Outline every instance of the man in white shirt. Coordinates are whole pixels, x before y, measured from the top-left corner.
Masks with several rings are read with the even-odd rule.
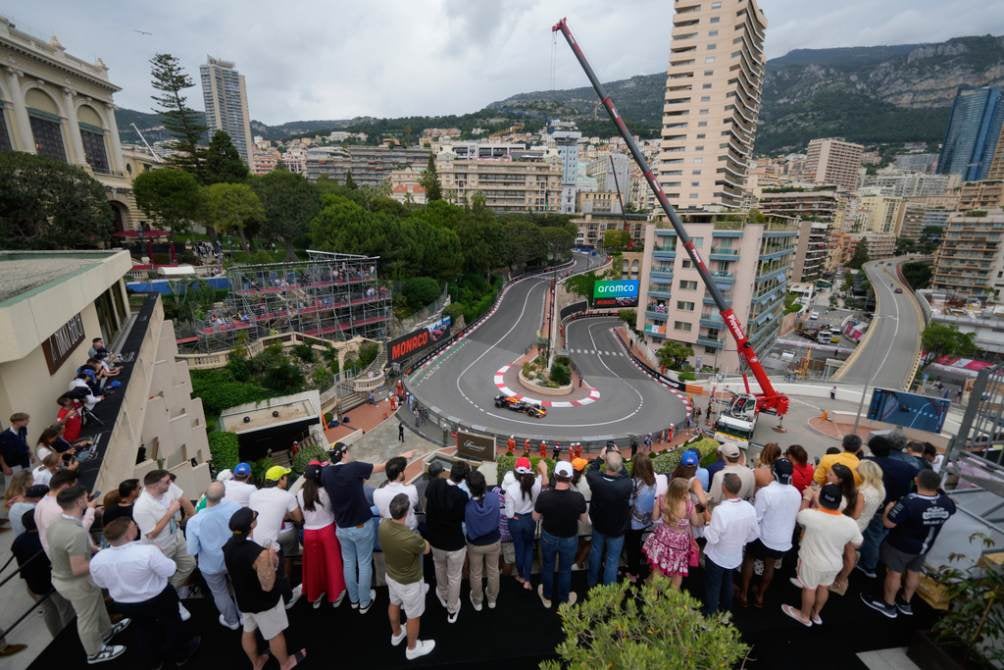
[[[138,529],[134,521],[126,517],[118,517],[104,527],[104,535],[111,546],[95,555],[90,562],[91,579],[99,588],[107,589],[118,610],[135,620],[137,633],[143,642],[139,647],[152,655],[151,661],[172,660],[178,665],[183,665],[197,650],[200,641],[197,636],[186,641],[181,628],[182,621],[177,592],[168,582],[175,572],[175,564],[155,546],[134,541],[138,536]]]
[[[297,552],[298,544],[296,529],[291,522],[302,523],[303,515],[296,497],[288,491],[288,476],[292,471],[286,467],[274,465],[266,471],[263,487],[255,491],[250,497],[248,507],[257,513],[257,522],[251,537],[253,541],[266,549],[278,544],[283,564],[283,572],[284,580],[279,580],[287,610],[301,597],[302,584],[293,589],[289,586],[292,564],[292,556]]]
[[[725,465],[722,469],[715,473],[710,484],[709,497],[713,505],[720,503],[723,499],[722,482],[725,474],[732,473],[739,477],[741,484],[741,488],[738,494],[739,499],[752,500],[755,490],[755,476],[752,469],[742,462],[742,454],[737,444],[732,442],[726,442],[719,447],[718,451],[725,461]]]
[[[133,510],[133,518],[140,531],[142,540],[157,547],[168,558],[174,562],[176,569],[170,580],[171,585],[177,589],[180,597],[187,597],[186,583],[196,567],[196,561],[188,552],[176,516],[181,512],[186,516],[194,516],[194,508],[183,492],[172,480],[170,473],[165,470],[154,470],[147,473],[144,478],[144,489],[135,502]]]
[[[407,461],[404,457],[394,457],[387,461],[385,472],[387,481],[384,485],[373,492],[374,505],[378,508],[381,518],[386,519],[392,519],[390,512],[390,503],[397,494],[404,493],[409,497],[410,505],[405,520],[405,525],[412,530],[417,530],[418,525],[415,510],[418,504],[418,494],[416,486],[404,484],[405,472]]]
[[[754,506],[739,497],[743,484],[739,476],[731,472],[722,473],[721,487],[724,498],[712,511],[711,522],[705,529],[705,596],[703,612],[707,616],[714,614],[721,608],[727,610],[731,609],[733,593],[733,577],[743,558],[743,547],[758,537],[758,528]]]
[[[801,507],[802,499],[798,491],[792,484],[793,465],[788,459],[782,458],[773,463],[774,481],[757,491],[754,504],[760,537],[748,545],[742,569],[742,585],[737,598],[741,606],[746,607],[756,558],[763,562],[762,578],[754,595],[754,605],[762,608],[764,595],[773,578],[777,562],[791,549],[796,517]]]
[[[238,507],[247,507],[250,496],[258,489],[251,482],[252,472],[251,466],[245,462],[241,462],[236,465],[233,470],[233,478],[228,480],[224,481],[226,500],[236,503]]]

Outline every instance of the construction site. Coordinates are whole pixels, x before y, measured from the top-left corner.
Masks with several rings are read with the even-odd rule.
[[[225,301],[216,303],[196,323],[194,341],[187,343],[203,353],[231,348],[240,342],[249,342],[264,337],[292,332],[339,341],[343,341],[358,336],[374,340],[385,340],[392,313],[390,289],[379,281],[377,257],[308,250],[308,260],[282,263],[234,266],[227,270],[230,291]]]

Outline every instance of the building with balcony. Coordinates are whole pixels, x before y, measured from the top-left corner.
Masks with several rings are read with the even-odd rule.
[[[951,211],[947,209],[929,206],[925,203],[907,199],[905,202],[903,220],[899,236],[919,243],[924,233],[925,229],[934,228],[944,229]]]
[[[808,145],[804,177],[810,181],[821,184],[834,184],[839,188],[849,191],[853,191],[858,188],[859,173],[862,163],[863,146],[838,139],[828,138],[818,138],[810,141]]]
[[[964,211],[1004,207],[1004,180],[981,180],[983,181],[963,182],[958,189],[958,199],[957,210]]]
[[[795,223],[783,217],[770,216],[760,222],[749,221],[745,213],[718,213],[690,211],[680,213],[687,230],[725,299],[729,302],[758,352],[765,352],[777,337],[798,234]],[[646,227],[638,313],[636,328],[644,333],[654,351],[667,339],[690,343],[703,364],[713,364],[726,373],[739,371],[739,359],[734,342],[726,330],[711,295],[671,226],[661,223]]]
[[[47,41],[18,30],[12,22],[0,15],[0,90],[0,151],[18,151],[35,154],[81,167],[103,185],[113,211],[117,231],[135,230],[142,216],[136,207],[119,139],[113,96],[121,88],[110,82],[106,65],[98,58],[93,64],[69,54],[56,36]]]
[[[938,161],[938,154],[934,153],[910,153],[896,155],[894,159],[894,164],[897,169],[902,171],[929,174],[934,174],[936,170]]]
[[[268,149],[259,149],[254,152],[251,171],[255,175],[263,175],[268,173],[275,169],[281,162],[281,153],[276,149],[270,148]]]
[[[427,167],[430,153],[427,149],[395,147],[380,147],[357,145],[312,147],[306,150],[304,167],[307,178],[313,182],[322,177],[341,183],[345,183],[350,172],[353,182],[359,186],[380,187],[389,181],[391,172],[410,167],[420,172]]]
[[[436,162],[444,198],[454,204],[470,205],[475,194],[480,193],[485,199],[486,206],[495,211],[534,213],[561,211],[562,195],[562,162],[556,151],[506,150],[496,158],[482,158],[478,150],[459,155],[451,151],[440,152]]]
[[[210,139],[216,131],[225,132],[230,138],[239,155],[250,168],[254,167],[253,157],[254,149],[250,127],[250,118],[245,77],[236,70],[235,63],[207,56],[207,63],[200,66],[200,74],[204,99],[206,123]]]
[[[894,237],[898,236],[903,222],[905,203],[902,198],[882,194],[881,190],[873,187],[861,190],[855,218],[852,224],[852,231],[864,234],[890,234]]]
[[[603,213],[618,214],[622,213],[621,198],[617,192],[595,191],[583,191],[577,193],[575,211],[582,214],[598,213],[599,214]]]
[[[582,136],[573,122],[562,122],[558,119],[548,123],[548,131],[550,139],[554,144],[560,158],[562,166],[562,194],[560,212],[565,213],[574,213],[576,209],[576,202],[579,155],[579,146]]]
[[[31,414],[28,441],[33,446],[40,432],[56,420],[57,398],[65,392],[78,367],[86,361],[92,338],[102,337],[110,348],[126,358],[116,379],[122,386],[106,393],[85,422],[83,433],[96,441],[95,456],[80,465],[82,481],[89,488],[111,491],[124,479],[139,477],[157,466],[158,460],[178,475],[178,482],[185,491],[200,492],[209,484],[209,450],[201,400],[191,397],[192,389],[187,364],[174,361],[177,351],[173,323],[166,319],[157,293],[141,299],[135,311],[126,296],[124,278],[133,265],[127,251],[0,252],[0,415],[5,417],[18,410]]]
[[[1004,292],[1004,209],[998,208],[980,213],[972,212],[957,212],[949,216],[941,244],[935,258],[931,287],[954,295],[999,301]]]
[[[712,205],[738,208],[743,200],[747,171],[752,155],[762,95],[765,58],[763,49],[767,19],[755,0],[675,0],[659,156],[653,168],[659,182],[671,202],[685,208]]]
[[[830,222],[834,221],[840,209],[845,206],[847,197],[838,191],[836,185],[823,185],[818,187],[792,186],[763,189],[759,198],[758,208],[762,213],[801,219],[807,219]]]
[[[631,248],[639,251],[644,247],[645,231],[648,224],[646,216],[641,214],[629,214],[593,212],[575,216],[570,222],[577,227],[575,246],[596,248],[603,246],[605,233],[610,230],[625,231],[629,234]]]
[[[865,244],[867,251],[869,260],[874,260],[893,257],[895,254],[895,247],[897,236],[891,233],[870,233],[866,234],[862,234],[857,244]]]
[[[914,197],[939,196],[949,192],[953,189],[958,187],[960,180],[958,175],[937,175],[917,173],[904,173],[886,168],[873,175],[866,175],[862,180],[862,187],[876,187],[881,189],[884,194],[905,198]]]
[[[948,127],[939,158],[937,172],[941,174],[952,174],[960,176],[964,181],[975,181],[986,179],[990,170],[1004,123],[1004,95],[1000,89],[992,87],[981,87],[969,89],[960,88],[953,103]]]
[[[792,266],[791,280],[793,283],[810,282],[820,278],[826,270],[826,264],[829,253],[830,223],[823,221],[800,220],[797,224],[798,234]]]

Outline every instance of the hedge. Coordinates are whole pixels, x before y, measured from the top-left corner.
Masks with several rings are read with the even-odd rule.
[[[232,469],[239,461],[239,452],[237,435],[229,432],[214,431],[207,434],[209,445],[213,469],[217,472],[227,469]]]

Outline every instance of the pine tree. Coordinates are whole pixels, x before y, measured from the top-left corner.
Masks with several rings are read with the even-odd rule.
[[[351,169],[346,174],[345,186],[349,189],[354,190],[358,188],[352,176]]]
[[[217,183],[240,183],[246,181],[249,173],[247,166],[240,156],[229,135],[223,131],[216,131],[213,135],[208,148],[204,152],[203,168],[201,181],[205,185],[211,185]]]
[[[157,54],[150,60],[153,88],[162,93],[151,96],[156,104],[153,110],[161,116],[165,129],[175,138],[171,147],[176,153],[168,158],[168,162],[200,178],[202,167],[202,152],[198,144],[206,128],[196,111],[187,106],[187,99],[181,92],[195,85],[192,78],[185,72],[178,58],[168,53]]]
[[[434,155],[430,153],[427,167],[423,172],[421,176],[420,183],[426,191],[426,201],[430,202],[442,199],[442,191],[435,163],[435,159]]]

